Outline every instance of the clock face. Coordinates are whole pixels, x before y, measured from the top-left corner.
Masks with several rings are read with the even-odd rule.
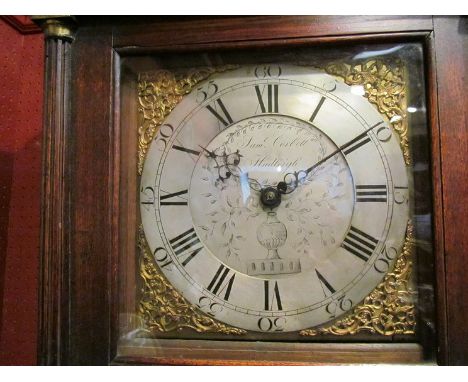
[[[344,314],[366,297],[390,270],[403,244],[408,217],[408,179],[398,138],[376,110],[361,94],[362,88],[348,86],[316,69],[284,65],[245,67],[213,75],[181,100],[162,125],[148,152],[141,179],[140,197],[142,221],[147,241],[156,263],[172,285],[193,305],[222,322],[248,330],[263,332],[296,331],[325,323]]]

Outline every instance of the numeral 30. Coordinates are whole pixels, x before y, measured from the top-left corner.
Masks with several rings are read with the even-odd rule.
[[[271,317],[263,317],[259,319],[257,324],[259,329],[264,332],[277,332],[282,331],[284,330],[284,326],[286,323],[286,319],[283,317],[275,317],[277,318]]]

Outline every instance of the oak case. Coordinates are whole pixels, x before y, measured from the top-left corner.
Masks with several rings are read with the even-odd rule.
[[[221,51],[267,47],[286,48],[304,46],[340,46],[343,42],[368,43],[419,42],[424,48],[424,54],[432,159],[431,163],[435,261],[435,277],[421,275],[436,282],[438,362],[456,364],[466,362],[461,323],[465,313],[461,308],[452,316],[446,301],[463,301],[462,279],[447,275],[463,261],[465,243],[453,226],[443,226],[444,219],[464,219],[463,208],[443,210],[456,190],[464,187],[450,170],[458,157],[463,164],[464,156],[455,150],[448,150],[453,138],[444,134],[448,110],[443,107],[460,84],[452,77],[451,87],[436,86],[435,76],[447,76],[448,64],[433,65],[439,49],[450,49],[434,39],[433,30],[439,28],[439,37],[459,35],[457,42],[463,48],[463,19],[391,18],[386,22],[373,18],[258,17],[248,18],[221,18],[206,20],[202,18],[112,19],[77,18],[78,30],[73,43],[49,40],[47,111],[45,133],[42,293],[40,363],[63,364],[152,363],[249,363],[249,347],[235,341],[226,348],[222,341],[191,340],[189,347],[182,339],[172,343],[172,348],[162,355],[153,348],[130,350],[127,354],[117,354],[117,324],[123,285],[134,282],[130,272],[121,273],[123,264],[131,268],[136,239],[136,204],[127,201],[135,200],[136,139],[130,128],[138,116],[129,111],[138,109],[130,106],[135,100],[131,87],[121,80],[126,74],[122,62],[137,55],[148,54],[154,56],[191,51]],[[430,354],[435,345],[430,341],[421,347],[410,344],[331,344],[267,343],[251,345],[258,350],[279,350],[253,362],[282,363],[363,362],[363,353],[368,354],[367,362],[422,362],[431,358]],[[459,65],[459,71],[463,71],[462,49],[452,53],[450,65]],[[463,120],[458,119],[450,127],[464,136]],[[458,247],[458,257],[450,262],[444,254]],[[332,36],[339,22],[341,34]],[[198,349],[196,357],[190,357],[194,348]],[[463,114],[461,101],[455,101]],[[215,356],[223,349],[222,359]],[[124,273],[131,280],[121,280]],[[445,167],[440,166],[442,153]],[[173,30],[186,31],[174,35]],[[145,66],[142,58],[136,63]],[[446,296],[446,285],[451,285]],[[123,114],[122,107],[129,106]],[[441,189],[444,184],[444,200]]]

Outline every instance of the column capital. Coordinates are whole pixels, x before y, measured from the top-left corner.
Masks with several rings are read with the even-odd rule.
[[[42,29],[45,35],[46,39],[58,39],[70,41],[70,42],[74,40],[75,33],[77,25],[75,16],[31,16],[32,20],[39,25]]]

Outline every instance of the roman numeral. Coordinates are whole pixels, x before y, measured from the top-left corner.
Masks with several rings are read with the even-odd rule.
[[[160,196],[160,204],[161,206],[174,205],[182,205],[187,206],[187,204],[188,204],[186,200],[182,201],[176,201],[172,200],[164,201],[162,200],[165,200],[180,196],[188,193],[188,190],[183,190],[178,192],[166,194],[167,195]],[[175,200],[179,200],[184,198],[179,198]]]
[[[341,151],[346,155],[350,154],[350,153],[369,142],[370,142],[370,138],[367,136],[367,132],[366,132],[359,135],[355,138],[348,142],[344,145],[340,147]]]
[[[387,202],[387,189],[386,185],[356,185],[356,202]]]
[[[378,243],[378,240],[356,228],[351,226],[341,246],[342,247],[355,256],[364,261],[368,260],[372,254]]]
[[[210,283],[207,289],[214,294],[218,295],[224,291],[224,295],[223,300],[228,301],[234,281],[235,277],[234,271],[229,279],[229,275],[231,272],[231,270],[223,265],[220,265],[216,273]]]
[[[176,256],[180,257],[188,255],[182,263],[183,266],[185,266],[200,252],[203,247],[202,246],[198,247],[197,246],[200,242],[193,228],[177,236],[169,241],[171,246],[173,249]],[[193,250],[190,254],[188,250],[189,250]]]
[[[327,293],[325,292],[325,288],[332,294],[333,294],[337,291],[335,289],[325,278],[317,269],[315,269],[316,273],[317,276],[320,282],[325,296],[327,296]]]
[[[347,155],[369,142],[370,142],[370,138],[367,134],[368,132],[372,130],[383,122],[379,122],[374,125],[367,129],[367,130],[356,137],[342,146],[341,145],[340,149],[343,153],[343,154]]]
[[[319,111],[323,104],[326,99],[326,97],[322,97],[319,102],[316,108],[312,114],[309,120],[309,122],[313,123],[314,120]]]
[[[184,146],[173,145],[172,148],[190,154],[197,156],[201,153],[200,152],[195,150],[183,147]]]
[[[267,89],[267,93],[266,106],[264,100],[262,92],[257,84],[255,87],[256,94],[258,99],[262,114],[263,113],[278,113],[278,85],[269,84],[266,85]],[[264,89],[266,87],[263,87],[263,91]]]
[[[220,98],[219,98],[214,102],[217,103],[220,109],[221,109],[220,113],[218,113],[216,105],[215,105],[214,109],[211,105],[206,106],[207,109],[226,127],[233,123],[233,121],[225,106]]]
[[[273,306],[276,300],[276,302],[277,310],[282,310],[282,305],[279,291],[278,282],[277,284],[276,280],[273,288],[270,287],[270,281],[268,280],[264,280],[264,293],[265,301],[264,310],[269,311],[269,310],[273,310]]]

